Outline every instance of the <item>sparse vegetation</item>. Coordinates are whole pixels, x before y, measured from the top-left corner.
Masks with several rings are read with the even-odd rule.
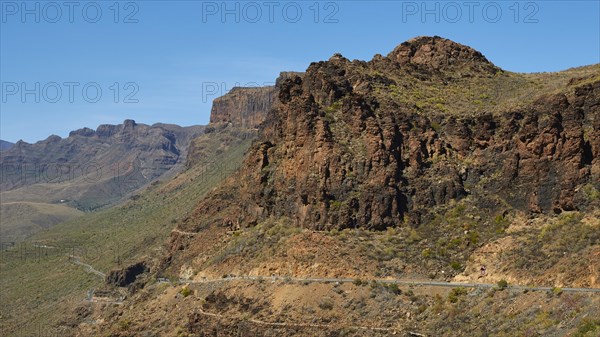
[[[558,287],[554,287],[552,290],[552,294],[555,296],[559,296],[562,295],[563,291],[562,288]]]
[[[201,167],[191,167],[186,171],[166,184],[155,184],[142,193],[140,198],[109,209],[88,214],[80,218],[56,225],[51,230],[42,232],[31,238],[32,242],[42,242],[48,246],[59,247],[54,249],[40,249],[29,244],[3,252],[0,262],[2,273],[0,284],[3,290],[3,305],[0,309],[3,318],[0,328],[8,334],[25,321],[31,325],[48,326],[65,316],[70,301],[79,301],[89,289],[97,287],[103,280],[92,274],[87,273],[84,268],[68,263],[66,255],[72,253],[82,257],[83,262],[90,263],[97,269],[107,271],[119,263],[137,262],[138,258],[161,246],[173,227],[171,220],[191,211],[197,204],[197,200],[227,177],[223,174],[209,175],[202,179],[194,179],[203,174]],[[235,167],[241,163],[242,158],[252,139],[228,142],[229,149],[218,156],[208,150],[205,154],[217,163],[225,162],[231,167]],[[24,259],[17,249],[37,254]],[[41,289],[45,291],[36,291],[34,296],[24,295],[33,293],[33,289]],[[24,279],[30,286],[22,287]],[[50,303],[53,305],[37,305],[37,303]],[[172,274],[167,277],[177,279]]]
[[[332,310],[334,306],[332,299],[328,298],[324,298],[320,300],[318,304],[319,308],[323,310]]]
[[[577,337],[589,337],[598,336],[600,333],[600,320],[596,319],[597,320],[589,319],[585,319],[578,328],[574,335],[572,336]]]
[[[366,282],[359,278],[357,278],[353,280],[353,284],[357,286],[362,286],[368,284],[368,282]]]
[[[242,254],[246,257],[256,256],[262,254],[268,254],[278,246],[283,244],[290,237],[301,232],[301,229],[293,225],[289,219],[283,217],[278,219],[271,218],[261,223],[254,227],[246,229],[234,237],[228,245],[222,252],[211,259],[211,264],[218,264],[233,256]]]
[[[448,295],[448,301],[451,303],[457,303],[463,296],[467,295],[467,291],[465,288],[459,287],[457,288],[453,288],[449,294]]]
[[[463,268],[461,263],[456,261],[452,261],[450,265],[452,269],[455,269],[453,270],[458,271],[462,269]]]
[[[189,296],[192,292],[189,286],[185,285],[185,287],[184,285],[180,291],[180,293],[184,298]]]
[[[600,199],[600,191],[599,191],[591,184],[587,184],[583,186],[582,190],[586,198],[590,201],[594,201]]]

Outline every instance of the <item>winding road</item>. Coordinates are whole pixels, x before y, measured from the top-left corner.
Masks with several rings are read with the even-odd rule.
[[[265,281],[270,280],[275,281],[279,280],[284,281],[318,283],[353,283],[357,279],[349,278],[318,278],[308,277],[304,278],[298,277],[266,276],[234,276],[216,279],[191,280],[185,279],[179,279],[176,283],[183,284],[200,284],[224,282],[239,281]],[[410,280],[404,279],[369,279],[363,281],[374,281],[384,284],[390,284],[420,286],[445,287],[452,288],[460,287],[467,288],[491,289],[497,287],[497,284],[480,283],[445,282],[441,281]],[[92,273],[96,275],[104,280],[106,275],[92,266],[88,264],[81,262],[78,256],[68,255],[72,263],[85,267],[87,272]],[[505,289],[518,290],[545,291],[551,291],[557,288],[549,287],[514,285],[509,284]],[[600,288],[579,288],[568,287],[559,289],[563,292],[596,293],[600,293]]]
[[[236,277],[230,277],[218,279],[194,280],[179,279],[177,283],[184,284],[196,284],[222,282],[241,281],[269,281],[267,280],[277,281],[277,280],[298,282],[321,283],[353,283],[356,279],[348,278],[304,278],[292,277],[270,276],[240,276]],[[490,289],[497,287],[497,284],[479,283],[445,282],[439,281],[426,281],[416,280],[394,279],[370,279],[365,281],[375,281],[384,284],[442,287],[457,288],[455,287]],[[517,285],[508,285],[505,289],[518,290],[545,291],[551,291],[556,288],[550,287],[544,287]],[[600,293],[600,288],[559,288],[564,292]]]
[[[81,262],[79,257],[71,255],[69,255],[70,261],[74,264],[85,267],[87,272],[94,274],[98,276],[104,280],[106,275],[102,272],[96,269],[92,266],[88,264]]]
[[[164,278],[158,279],[159,283],[198,284],[204,284],[225,282],[242,281],[256,282],[257,281],[279,281],[309,283],[354,283],[357,279],[349,278],[327,278],[266,276],[246,276],[233,276],[217,279],[192,280],[180,279],[174,283]],[[467,283],[413,280],[399,279],[372,279],[364,281],[375,281],[382,284],[391,284],[415,286],[425,286],[455,288],[458,287],[468,288],[491,289],[498,286],[494,284],[482,283]],[[267,326],[318,328],[336,328],[332,325],[307,323],[271,322],[254,319],[247,319],[249,323]],[[418,333],[395,328],[368,326],[345,326],[346,329],[384,332],[395,335],[401,332],[408,333],[409,336],[417,336],[424,337],[425,335]],[[92,273],[104,279],[105,274],[97,270],[88,264],[81,262],[79,257],[70,255],[71,262],[77,265],[85,267],[87,272]],[[547,291],[552,291],[556,288],[516,285],[508,285],[505,289],[514,290]],[[600,289],[596,288],[561,288],[561,291],[566,292],[593,293],[600,294]],[[205,316],[221,318],[228,318],[223,315],[204,311],[198,307],[198,313]],[[93,297],[93,290],[89,290],[86,300],[90,302],[98,302]],[[122,299],[118,301],[101,301],[105,303],[111,303],[119,305],[124,304]]]

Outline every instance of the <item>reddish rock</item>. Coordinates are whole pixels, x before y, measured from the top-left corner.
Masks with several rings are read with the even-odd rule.
[[[375,229],[421,223],[438,207],[473,193],[482,207],[503,208],[496,200],[503,200],[515,209],[527,212],[558,212],[585,207],[575,193],[581,185],[599,182],[598,155],[600,148],[599,125],[600,81],[577,87],[574,94],[558,94],[542,96],[528,106],[501,113],[474,113],[458,117],[450,112],[429,115],[380,93],[375,89],[376,85],[390,86],[400,76],[414,76],[415,80],[438,81],[440,86],[459,74],[487,78],[501,71],[475,50],[440,37],[413,39],[401,45],[386,57],[377,56],[370,62],[350,61],[338,54],[328,61],[311,64],[303,77],[293,76],[277,83],[278,99],[261,124],[259,140],[251,149],[240,172],[201,202],[195,215],[189,219],[191,225],[198,219],[219,216],[219,211],[235,215],[240,224],[250,225],[270,216],[286,216],[302,227],[317,229],[360,227]],[[594,130],[584,135],[584,126]]]

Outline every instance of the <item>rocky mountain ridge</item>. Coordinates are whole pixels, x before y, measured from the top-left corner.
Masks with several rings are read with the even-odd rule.
[[[31,144],[19,140],[11,149],[2,152],[0,163],[2,170],[2,179],[0,186],[4,194],[5,200],[19,201],[17,194],[26,194],[25,199],[35,199],[37,194],[40,200],[30,200],[38,202],[57,202],[63,200],[80,209],[87,210],[108,205],[177,167],[182,167],[186,157],[188,144],[194,138],[203,132],[203,126],[186,127],[164,124],[147,125],[139,124],[132,120],[126,120],[121,125],[100,125],[96,130],[85,128],[72,131],[66,139],[53,135],[44,140]],[[46,195],[36,190],[36,186],[41,184],[49,187],[54,195]],[[44,200],[51,196],[51,200]]]
[[[267,114],[276,102],[278,98],[278,84],[287,79],[296,76],[302,76],[302,73],[296,72],[281,72],[279,76],[276,80],[274,86],[240,87],[234,87],[226,94],[213,100],[210,118],[210,124],[230,124],[235,127],[252,128],[257,128],[264,120]]]
[[[425,111],[385,92],[386,88],[410,88],[410,82],[425,82],[429,88],[446,88],[451,78],[476,78],[483,83],[520,76],[506,73],[492,64],[480,53],[470,48],[439,37],[421,37],[403,43],[386,57],[377,56],[369,62],[350,61],[336,54],[328,61],[311,64],[303,77],[297,76],[280,81],[278,102],[267,116],[260,130],[259,140],[252,149],[237,178],[200,203],[197,214],[214,214],[212,205],[219,203],[220,213],[235,214],[238,223],[253,224],[272,216],[286,216],[302,227],[317,229],[336,229],[361,227],[373,229],[411,225],[416,226],[431,218],[432,210],[470,195],[477,195],[481,208],[492,212],[515,210],[526,212],[558,213],[569,210],[584,209],[590,204],[581,190],[589,184],[599,190],[600,172],[598,158],[600,151],[599,125],[600,81],[594,81],[552,94],[540,94],[521,107],[499,113],[473,111],[470,115],[458,116],[442,111]]]

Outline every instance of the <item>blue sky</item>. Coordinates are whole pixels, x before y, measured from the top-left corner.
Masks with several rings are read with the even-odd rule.
[[[320,1],[241,1],[120,1],[87,1],[72,5],[67,1],[10,1],[0,0],[0,78],[2,93],[0,104],[0,138],[14,142],[20,139],[33,143],[54,133],[65,138],[69,131],[86,126],[94,129],[101,123],[115,124],[130,119],[149,124],[161,122],[185,125],[206,124],[209,118],[211,101],[236,85],[252,86],[272,83],[281,70],[304,71],[311,62],[327,59],[337,51],[350,59],[370,60],[377,53],[385,55],[402,42],[418,35],[439,35],[473,47],[503,69],[521,72],[556,71],[600,62],[600,1]]]

